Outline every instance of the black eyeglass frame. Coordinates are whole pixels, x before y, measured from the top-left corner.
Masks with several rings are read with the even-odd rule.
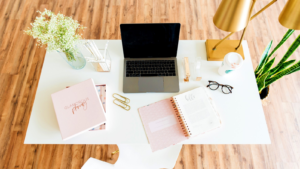
[[[221,85],[222,88],[221,89],[224,94],[231,94],[232,92],[233,87],[229,85],[219,84],[218,82],[209,80],[209,85],[208,83],[207,87],[212,90],[217,90]],[[215,89],[212,89],[210,86],[212,85],[217,85],[219,86]],[[224,92],[223,87],[226,87],[228,89],[229,93]]]

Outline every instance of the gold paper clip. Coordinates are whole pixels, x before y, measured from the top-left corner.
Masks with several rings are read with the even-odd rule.
[[[130,99],[127,98],[119,94],[115,93],[112,95],[113,97],[114,98],[120,102],[124,104],[126,104],[130,103]],[[119,97],[121,98],[118,98]]]
[[[114,99],[116,100],[113,100],[113,103],[127,111],[129,111],[131,107],[130,106],[126,104],[122,101],[118,99]],[[122,104],[120,104],[116,103],[118,102]]]

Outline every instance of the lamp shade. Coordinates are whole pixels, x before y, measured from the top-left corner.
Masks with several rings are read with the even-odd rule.
[[[280,24],[287,28],[296,30],[300,30],[300,0],[289,0],[286,4],[279,16],[279,20]]]
[[[213,23],[214,21],[215,26],[222,30],[230,32],[234,32],[239,31],[243,29],[247,26],[247,22],[249,21],[251,6],[253,2],[252,0],[222,0],[213,18]]]

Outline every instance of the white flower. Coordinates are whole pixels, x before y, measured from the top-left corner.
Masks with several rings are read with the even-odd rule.
[[[72,18],[64,16],[64,15],[59,13],[56,15],[46,8],[44,12],[37,11],[40,15],[40,17],[36,17],[35,21],[31,24],[32,28],[25,31],[24,32],[29,35],[33,36],[34,39],[36,39],[39,46],[47,45],[47,50],[59,50],[66,53],[69,60],[75,60],[74,54],[78,52],[74,46],[79,42],[78,40],[82,38],[80,32],[82,30],[85,28],[79,24],[78,21],[72,19]]]

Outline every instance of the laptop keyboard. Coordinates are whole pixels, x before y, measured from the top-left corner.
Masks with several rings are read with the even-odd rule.
[[[176,76],[175,67],[175,61],[173,60],[138,60],[136,61],[126,61],[126,77],[139,77],[158,76]]]

